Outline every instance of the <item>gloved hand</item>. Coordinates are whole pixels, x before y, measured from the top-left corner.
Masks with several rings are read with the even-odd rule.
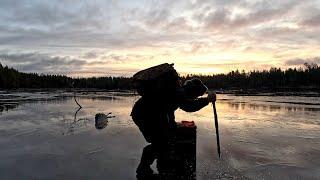
[[[208,102],[214,103],[216,100],[216,93],[212,91],[209,91],[208,93],[207,100],[208,98]]]

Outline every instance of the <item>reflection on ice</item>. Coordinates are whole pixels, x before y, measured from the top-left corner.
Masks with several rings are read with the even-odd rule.
[[[227,103],[231,109],[232,108],[238,110],[240,109],[243,110],[246,108],[248,108],[252,110],[274,111],[320,111],[320,105],[319,107],[315,106],[311,107],[299,106],[295,106],[292,104],[287,105],[279,104],[263,103],[247,102],[240,102],[226,101],[223,103]]]

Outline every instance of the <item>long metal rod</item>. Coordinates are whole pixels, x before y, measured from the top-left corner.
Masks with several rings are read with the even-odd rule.
[[[219,131],[218,118],[216,109],[215,102],[212,103],[213,107],[214,117],[215,125],[216,133],[217,145],[219,159],[221,156],[220,144]]]

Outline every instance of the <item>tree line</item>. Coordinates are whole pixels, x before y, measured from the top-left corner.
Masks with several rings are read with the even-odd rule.
[[[8,89],[19,88],[91,88],[106,89],[110,90],[115,89],[133,89],[132,79],[128,77],[110,77],[112,76],[104,77],[77,78],[68,77],[64,75],[52,75],[32,73],[26,73],[20,72],[13,68],[9,68],[8,66],[3,67],[0,62],[0,88]]]
[[[320,67],[316,64],[309,64],[305,63],[303,68],[290,68],[282,71],[280,68],[272,68],[268,70],[257,71],[257,70],[248,72],[236,70],[225,74],[201,75],[190,74],[182,77],[182,80],[194,78],[199,78],[211,89],[259,89],[266,88],[264,89],[291,88],[313,88],[320,89]],[[75,78],[68,77],[63,75],[48,75],[33,73],[26,73],[20,72],[15,69],[4,66],[0,63],[0,88],[6,89],[19,88],[94,88],[112,90],[118,89],[125,90],[135,89],[134,88],[131,77],[113,77],[109,76],[105,77]]]
[[[271,90],[284,89],[290,90],[307,89],[320,89],[320,66],[314,63],[309,64],[305,63],[303,68],[290,68],[285,70],[281,70],[281,68],[277,68],[273,67],[268,70],[257,71],[257,70],[246,72],[243,69],[241,72],[238,70],[232,71],[226,74],[206,75],[186,75],[185,79],[193,78],[195,77],[200,79],[211,89],[216,89],[220,88],[225,89],[267,89]]]

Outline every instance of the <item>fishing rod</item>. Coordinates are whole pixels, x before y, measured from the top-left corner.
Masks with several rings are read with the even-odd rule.
[[[219,133],[219,129],[218,118],[217,114],[215,101],[213,102],[212,103],[214,116],[214,120],[215,124],[216,135],[217,149],[219,158],[221,157],[220,142]]]

